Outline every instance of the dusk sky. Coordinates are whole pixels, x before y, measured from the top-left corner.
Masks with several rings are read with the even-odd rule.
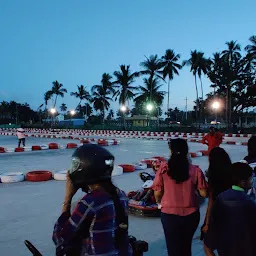
[[[74,1],[62,0],[0,0],[0,101],[14,100],[21,103],[28,102],[35,110],[43,101],[43,94],[50,89],[54,80],[60,81],[69,92],[64,99],[58,99],[58,105],[65,102],[70,110],[77,105],[78,101],[69,95],[71,91],[75,91],[77,85],[85,85],[89,90],[91,86],[99,83],[104,72],[112,73],[119,68],[120,64],[130,64],[133,71],[138,71],[145,55],[158,54],[160,58],[168,48],[172,49],[181,54],[181,61],[189,58],[190,51],[196,49],[204,52],[207,57],[212,57],[212,53],[225,49],[225,41],[237,40],[243,48],[248,44],[248,38],[256,33],[256,0],[216,0],[212,1],[200,0],[185,0],[181,1],[167,0],[78,0]],[[189,108],[191,109],[196,96],[193,76],[186,66],[171,83],[171,108],[177,106],[181,109],[185,109],[185,98],[188,97]],[[210,92],[210,83],[207,78],[203,79],[205,93]],[[141,78],[133,85],[142,85]],[[113,103],[113,108],[117,109],[119,104]],[[167,90],[167,84],[163,84],[163,90]]]

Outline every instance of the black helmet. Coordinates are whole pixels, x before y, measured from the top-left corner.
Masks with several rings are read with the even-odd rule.
[[[82,188],[88,185],[96,183],[104,180],[111,179],[111,175],[113,170],[114,164],[114,157],[109,151],[102,147],[97,145],[91,144],[86,144],[76,149],[72,157],[72,165],[69,171],[70,177],[73,184],[76,188]]]

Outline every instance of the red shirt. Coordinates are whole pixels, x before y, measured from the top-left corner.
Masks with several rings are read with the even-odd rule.
[[[194,165],[190,165],[189,173],[191,177],[186,181],[176,185],[176,181],[170,178],[167,173],[168,167],[167,162],[162,162],[162,163],[158,170],[154,181],[153,188],[156,191],[163,191],[164,193],[161,202],[161,210],[163,213],[179,215],[180,216],[186,216],[191,214],[199,209],[199,199],[197,193],[196,193],[198,189],[207,189],[207,183],[203,173],[199,167]]]
[[[223,140],[223,136],[222,133],[218,132],[217,132],[212,135],[211,134],[207,134],[207,135],[203,137],[202,142],[204,144],[208,144],[208,152],[210,152],[213,148],[218,147],[219,147]]]

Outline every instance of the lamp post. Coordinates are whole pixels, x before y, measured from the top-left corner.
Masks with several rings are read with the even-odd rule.
[[[218,101],[214,101],[212,105],[212,107],[215,111],[215,115],[216,123],[217,125],[217,114],[220,107],[220,103]]]
[[[76,113],[76,111],[74,110],[70,110],[70,123],[72,124],[72,118]],[[72,126],[73,126],[74,125],[72,125]]]
[[[57,110],[55,108],[51,108],[50,110],[51,116],[52,114],[52,117],[51,128],[53,124],[54,115],[56,114]]]
[[[149,113],[153,110],[153,105],[150,103],[148,103],[146,107]],[[149,121],[147,117],[147,122],[149,127]]]
[[[124,124],[124,128],[126,131],[126,127],[125,116],[125,112],[127,111],[127,107],[124,105],[123,104],[120,108],[120,110],[123,114],[124,121],[123,119]]]

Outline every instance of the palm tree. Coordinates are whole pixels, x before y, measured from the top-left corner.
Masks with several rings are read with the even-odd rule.
[[[51,90],[50,91],[51,95],[56,95],[54,103],[54,107],[53,105],[54,109],[56,106],[58,96],[62,97],[63,98],[65,93],[67,93],[67,91],[64,87],[63,89],[63,85],[56,80],[57,81],[52,82],[53,85]]]
[[[115,90],[113,86],[112,77],[111,75],[107,73],[103,73],[102,75],[101,84],[99,85],[94,85],[92,88],[92,90],[96,90],[95,89],[103,87],[103,89],[109,93],[115,94]]]
[[[251,44],[246,46],[245,49],[248,53],[248,54],[252,59],[256,60],[256,36],[254,35],[255,36],[251,36],[249,39],[249,40],[251,43]]]
[[[78,88],[77,92],[71,92],[70,95],[76,97],[74,98],[79,98],[80,100],[77,106],[77,107],[80,106],[82,101],[85,100],[90,101],[91,97],[89,93],[86,89],[85,86],[81,85],[79,86],[77,86],[77,90]]]
[[[208,72],[210,63],[211,62],[207,59],[203,57],[204,53],[193,50],[195,51],[191,51],[191,56],[189,60],[187,60],[183,61],[183,65],[191,66],[190,67],[190,72],[192,72],[194,76],[195,81],[196,95],[197,99],[196,110],[196,121],[197,119],[199,104],[199,96],[197,82],[197,76],[198,76],[201,82],[201,86],[202,98],[203,100],[203,89],[201,77],[202,73],[206,74]]]
[[[170,81],[173,80],[174,76],[175,75],[179,75],[179,71],[182,67],[181,65],[176,62],[180,59],[180,55],[175,53],[174,50],[170,49],[167,49],[164,56],[162,56],[162,62],[161,64],[163,68],[162,72],[164,80],[168,75],[169,80],[168,83],[168,95],[167,108],[167,112],[169,108],[170,94]]]
[[[200,81],[201,87],[201,96],[202,100],[204,100],[204,96],[202,80],[202,74],[206,75],[209,69],[210,65],[210,60],[204,57],[204,53],[202,52],[198,52],[197,71],[198,76]]]
[[[94,85],[91,90],[92,92],[92,100],[91,100],[96,111],[100,110],[103,116],[103,123],[104,125],[105,114],[105,110],[108,110],[110,106],[109,100],[110,101],[113,99],[109,96],[115,92],[111,81],[112,77],[109,74],[105,73],[102,75],[101,84],[99,85]]]
[[[226,43],[227,47],[228,45],[228,49],[223,51],[222,52],[222,58],[226,60],[229,64],[230,65],[232,65],[232,62],[236,59],[242,58],[240,52],[241,48],[239,44],[236,43],[238,42],[231,40],[233,41],[227,42]]]
[[[141,107],[145,108],[145,104],[146,104],[150,103],[155,105],[157,106],[153,109],[156,110],[162,105],[164,99],[165,91],[161,91],[159,90],[162,85],[163,84],[159,84],[159,79],[157,78],[148,77],[150,78],[145,78],[143,79],[144,83],[144,86],[139,86],[138,88],[140,92],[136,94],[138,95],[134,100],[137,106],[141,106]],[[157,115],[157,111],[155,114]]]
[[[112,83],[119,89],[114,94],[116,97],[115,101],[119,95],[119,103],[123,105],[126,105],[127,101],[128,101],[134,97],[136,95],[132,92],[138,88],[135,87],[131,85],[134,83],[136,77],[139,77],[140,73],[138,72],[136,72],[132,73],[130,69],[130,65],[120,65],[120,71],[115,71],[114,74],[116,81]]]
[[[222,55],[224,71],[226,79],[225,78],[226,82],[225,84],[226,88],[226,119],[228,127],[228,129],[230,129],[231,119],[231,90],[234,84],[234,82],[238,77],[238,69],[240,65],[241,55],[240,51],[241,49],[240,45],[235,41],[231,40],[233,41],[227,42],[226,43],[226,44],[228,48],[227,50],[222,51]]]
[[[110,109],[109,114],[108,112],[107,120],[112,120],[114,117],[114,113],[113,109]]]
[[[47,105],[49,100],[50,100],[52,96],[52,92],[51,91],[47,91],[44,95],[44,99],[45,111],[47,109]]]
[[[106,91],[102,88],[104,87],[100,87],[95,89],[94,89],[92,93],[92,101],[94,108],[96,111],[100,111],[102,114],[103,123],[104,125],[105,115],[105,110],[108,110],[110,106],[109,100],[110,102],[112,99],[111,97],[107,96]]]
[[[62,103],[60,107],[61,112],[63,112],[63,116],[64,116],[64,112],[68,111],[67,110],[67,105],[64,103]]]
[[[155,76],[159,78],[163,79],[161,75],[159,70],[161,69],[162,65],[161,61],[158,57],[158,55],[150,55],[149,58],[145,56],[146,60],[140,63],[140,66],[144,68],[144,70],[140,72],[143,75],[149,75],[151,79],[152,78]]]

